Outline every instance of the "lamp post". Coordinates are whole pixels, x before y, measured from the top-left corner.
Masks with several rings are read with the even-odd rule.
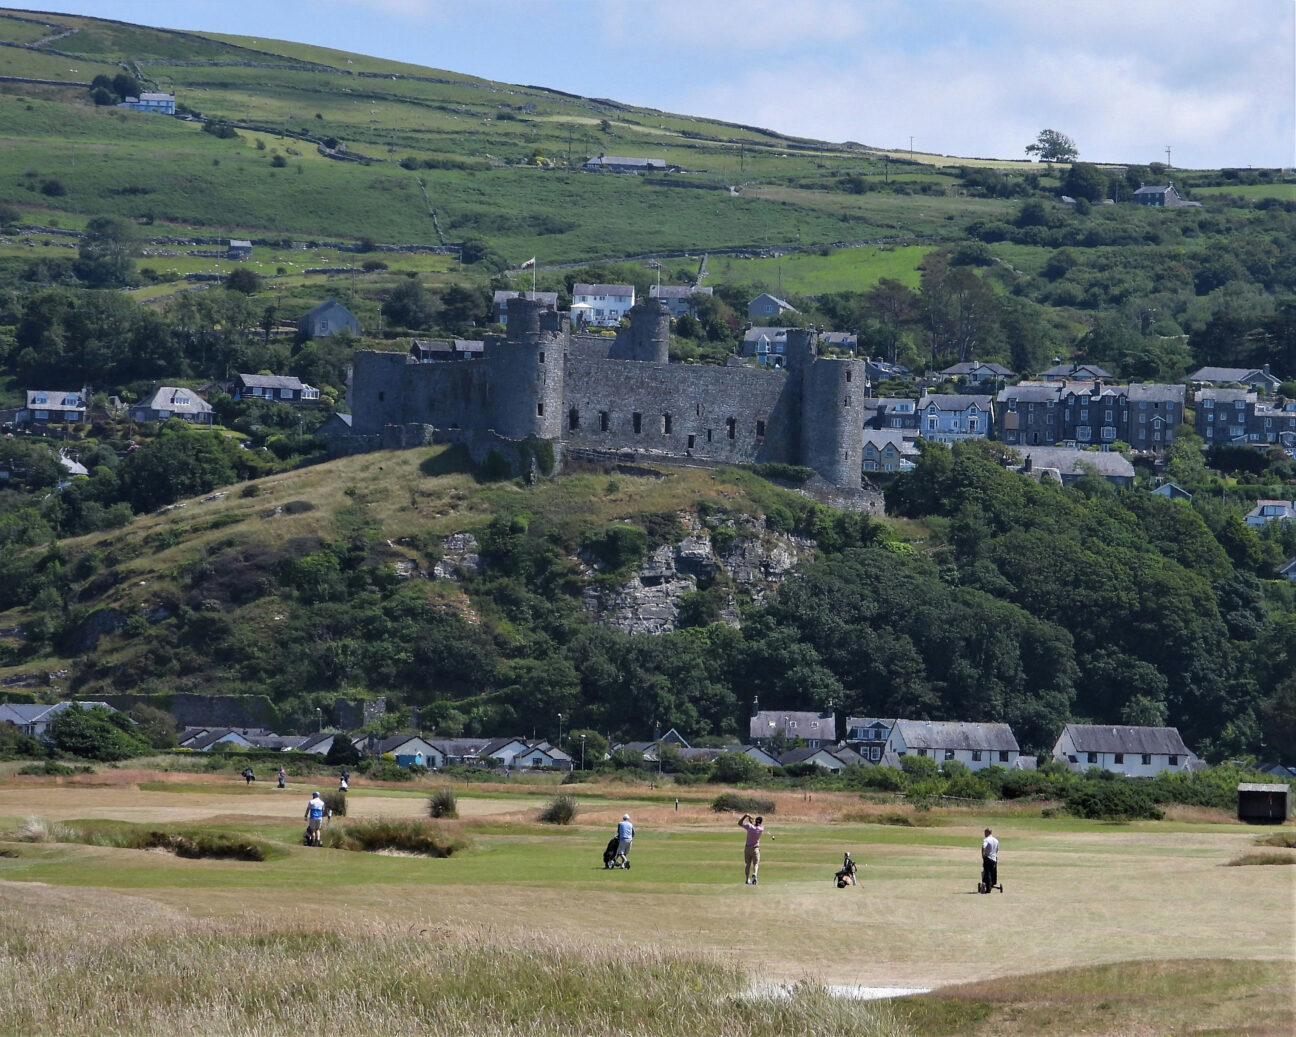
[[[580,737],[581,741],[581,768],[583,772],[585,769],[585,750],[586,734],[582,733]]]
[[[557,715],[558,725],[558,733],[557,748],[561,750],[562,746],[562,729],[563,715],[560,711]]]
[[[317,733],[322,732],[322,709],[316,707],[317,719]]]

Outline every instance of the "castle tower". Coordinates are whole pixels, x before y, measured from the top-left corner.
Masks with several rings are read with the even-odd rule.
[[[662,363],[668,363],[670,327],[670,315],[668,309],[658,299],[645,299],[636,303],[628,313],[630,325],[618,331],[616,341],[609,355],[611,359]]]
[[[817,356],[818,332],[812,328],[787,329],[785,347],[785,366],[791,371],[805,372],[815,361]]]
[[[568,338],[566,318],[534,300],[515,297],[508,300],[507,338],[489,358],[494,373],[489,425],[500,435],[517,438],[532,436],[547,439],[558,439],[561,433],[560,414],[563,396],[564,363]]]
[[[813,468],[826,480],[838,486],[854,489],[860,488],[863,444],[863,403],[866,388],[864,364],[858,360],[842,358],[816,358],[804,368],[802,385],[801,438],[802,463]],[[792,333],[788,332],[788,350],[792,351]]]

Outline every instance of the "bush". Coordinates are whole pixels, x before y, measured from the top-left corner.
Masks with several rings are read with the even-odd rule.
[[[762,816],[775,813],[775,805],[772,800],[730,792],[718,795],[711,804],[711,809],[715,812],[725,812],[744,813]]]
[[[454,790],[449,786],[443,786],[434,790],[428,800],[428,815],[434,819],[452,819],[458,817],[457,800]]]
[[[74,767],[51,760],[47,760],[41,763],[28,764],[16,772],[21,775],[56,776],[70,776],[77,773],[93,773],[93,768],[86,766]]]
[[[765,769],[758,761],[744,753],[738,752],[728,752],[722,754],[715,760],[709,780],[714,783],[740,784],[757,782],[765,778]]]
[[[414,777],[413,773],[406,767],[402,767],[391,760],[378,760],[369,771],[369,777],[377,781],[411,781]]]
[[[329,790],[322,794],[326,810],[334,816],[345,817],[347,813],[347,798],[346,793],[340,790]]]
[[[410,819],[379,818],[367,821],[351,822],[344,826],[330,827],[324,833],[323,844],[331,848],[367,852],[390,850],[437,858],[448,857],[467,848],[469,843],[461,837],[447,833],[437,826],[425,821]]]
[[[1067,795],[1065,802],[1066,810],[1074,816],[1088,819],[1109,820],[1162,819],[1165,813],[1153,803],[1151,789],[1129,780],[1098,780],[1086,779]]]
[[[560,793],[551,800],[539,814],[538,820],[545,823],[564,825],[572,824],[579,810],[577,799],[568,793]]]

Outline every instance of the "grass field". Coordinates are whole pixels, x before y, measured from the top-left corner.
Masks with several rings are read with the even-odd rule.
[[[868,804],[847,793],[775,793],[758,888],[741,882],[741,837],[732,818],[709,810],[714,788],[583,785],[573,789],[583,805],[574,826],[557,828],[535,822],[553,787],[528,783],[458,787],[461,820],[447,824],[471,843],[469,851],[441,861],[300,847],[300,817],[310,786],[243,785],[235,776],[112,770],[66,779],[0,778],[1,982],[25,993],[0,1005],[0,1032],[155,1032],[165,1018],[194,1019],[204,997],[214,998],[215,1028],[275,1033],[291,1028],[289,1005],[303,1012],[302,970],[317,976],[326,1009],[347,1014],[338,1032],[356,1032],[400,1009],[439,1020],[430,1033],[513,1032],[533,1017],[538,1032],[593,1033],[618,1018],[625,1032],[673,1033],[670,1016],[724,1033],[1049,1033],[1063,1029],[1104,1033],[1291,1032],[1296,868],[1225,866],[1256,843],[1256,830],[1190,810],[1164,822],[1119,826],[1039,817],[1038,808],[1016,808],[995,816],[958,811],[929,815],[930,828],[870,823],[908,808]],[[184,860],[165,853],[80,844],[18,841],[13,834],[32,815],[51,823],[85,821],[200,826],[253,838],[281,848],[266,861]],[[381,789],[360,783],[349,798],[348,820],[420,817],[432,784]],[[871,1008],[825,996],[824,984],[940,989],[930,995]],[[1001,838],[1003,895],[975,896],[980,827],[988,822]],[[621,811],[629,809],[639,829],[629,872],[602,870],[601,847]],[[860,887],[840,891],[828,880],[846,848],[864,865]],[[72,1010],[86,981],[111,1007],[110,1014],[82,1018]],[[758,981],[794,985],[786,1002],[739,997]],[[483,984],[494,991],[484,1030],[472,1030],[473,1011],[488,1001]],[[736,1020],[732,1030],[713,1017],[718,1003]]]
[[[764,285],[772,291],[782,290],[793,293],[825,293],[845,291],[866,291],[883,278],[894,279],[911,288],[917,288],[920,280],[918,267],[930,248],[919,246],[880,247],[832,250],[827,256],[812,252],[790,253],[777,258],[746,259],[741,257],[715,256],[708,259],[708,270],[721,283],[752,282]]]

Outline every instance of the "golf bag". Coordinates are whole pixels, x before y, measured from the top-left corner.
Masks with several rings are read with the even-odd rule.
[[[617,836],[613,836],[609,841],[603,852],[603,864],[605,869],[611,869],[617,866],[617,853],[619,844],[619,840]]]
[[[1003,894],[1003,885],[998,882],[997,869],[997,862],[983,857],[983,866],[981,878],[977,885],[977,892],[981,894],[988,894],[994,889],[998,889]]]

